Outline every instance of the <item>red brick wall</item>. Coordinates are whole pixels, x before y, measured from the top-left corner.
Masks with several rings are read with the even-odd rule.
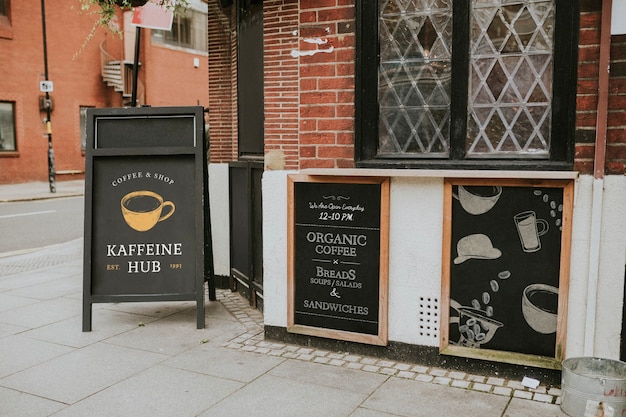
[[[142,43],[145,42],[146,48],[142,48],[145,58],[143,58],[140,72],[145,86],[145,104],[153,106],[195,106],[199,105],[205,107],[209,105],[206,85],[208,78],[208,59],[206,54],[196,54],[189,52],[152,44],[150,30],[142,30]],[[194,67],[194,57],[198,60],[198,67]]]
[[[45,4],[49,78],[54,84],[54,90],[50,95],[55,106],[51,114],[52,128],[52,142],[55,153],[55,167],[57,171],[84,171],[84,159],[81,150],[79,106],[108,106],[116,104],[100,79],[100,60],[99,45],[102,40],[112,36],[99,29],[80,54],[76,55],[93,25],[94,16],[79,12],[78,2],[65,0],[47,0]],[[48,137],[43,120],[47,112],[39,110],[39,97],[45,94],[39,91],[39,82],[45,79],[41,7],[41,0],[10,1],[11,29],[11,38],[0,37],[0,100],[14,101],[16,105],[17,153],[0,152],[0,183],[17,183],[27,181],[48,181],[47,151]],[[65,177],[58,175],[56,179],[61,180]]]
[[[235,55],[234,50],[234,7],[221,9],[217,0],[210,0],[209,4],[208,21],[208,47],[209,51],[208,64],[209,119],[210,129],[210,161],[216,163],[236,160],[237,152],[236,85],[236,68],[234,64]]]
[[[605,167],[606,174],[621,175],[626,174],[626,35],[613,36],[611,42],[611,65],[609,85],[608,118],[607,143],[607,161]]]
[[[126,99],[102,82],[100,68],[100,43],[106,39],[106,48],[117,58],[121,57],[123,39],[102,27],[96,27],[95,36],[85,44],[85,40],[94,25],[97,15],[80,9],[80,0],[45,0],[49,77],[54,83],[54,91],[50,94],[54,103],[52,114],[52,141],[58,180],[77,177],[61,175],[60,171],[85,171],[85,161],[81,146],[79,110],[81,106],[100,107],[121,107]],[[17,152],[0,152],[0,183],[16,183],[28,181],[48,181],[47,151],[48,139],[43,119],[47,114],[39,109],[39,81],[44,80],[44,65],[42,25],[40,0],[11,0],[10,5],[11,30],[0,27],[0,99],[16,103]],[[141,67],[139,77],[146,87],[146,103],[154,106],[171,105],[208,105],[207,79],[207,60],[204,54],[198,55],[201,67],[193,68],[193,55],[165,48],[150,48],[149,29],[142,33]],[[123,28],[121,10],[116,18],[118,27]]]
[[[302,52],[320,50],[333,52],[318,52],[311,56],[304,55],[299,58],[300,68],[300,106],[301,150],[300,167],[350,168],[354,166],[354,108],[355,36],[354,32],[355,12],[354,2],[346,0],[300,0],[300,14],[299,47]],[[312,40],[327,43],[319,44],[306,42]]]
[[[297,0],[273,1],[264,1],[264,65],[265,69],[264,78],[265,114],[265,151],[280,150],[285,154],[285,168],[290,169],[296,169],[300,160],[301,152],[304,148],[300,146],[300,129],[299,114],[300,94],[299,89],[301,85],[299,79],[300,75],[298,61],[290,55],[292,50],[298,49],[299,9]]]
[[[601,0],[581,0],[581,6],[577,100],[576,135],[575,169],[582,174],[592,174],[594,161],[598,104],[600,39],[601,13],[602,5]],[[624,50],[626,46],[626,35],[611,37],[611,58],[609,84],[609,102],[607,128],[607,144],[605,170],[605,174],[624,174],[626,163],[626,141],[625,135],[626,120],[624,116],[626,108],[626,54]]]
[[[286,168],[333,167],[354,167],[354,120],[355,0],[274,0],[264,2],[265,106],[265,137],[266,151],[280,149],[286,154]],[[601,13],[601,0],[582,0],[581,5],[575,148],[575,169],[584,174],[592,174],[595,147],[598,99],[599,49]],[[233,65],[231,72],[235,73],[233,49],[229,60],[227,56],[227,46],[223,45],[225,29],[221,27],[212,32],[214,41],[210,41],[210,94],[214,100],[211,105],[219,114],[212,115],[212,150],[231,149],[226,144],[230,139],[236,147],[236,117],[235,94],[232,90],[235,80],[228,87],[221,82],[227,80],[228,63]],[[626,36],[612,36],[609,112],[608,117],[606,174],[624,174],[626,160],[626,141],[624,137],[626,98]],[[225,161],[236,156],[234,152],[219,152],[211,159]],[[229,34],[234,32],[232,20]],[[306,55],[317,50],[327,51]]]

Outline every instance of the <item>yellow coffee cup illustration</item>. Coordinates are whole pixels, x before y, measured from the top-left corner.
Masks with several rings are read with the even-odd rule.
[[[125,195],[121,200],[121,208],[123,216],[127,224],[135,230],[142,232],[150,230],[159,222],[167,219],[175,212],[175,205],[169,201],[164,201],[160,195],[151,191],[145,190],[131,192]],[[163,214],[165,207],[169,207],[169,211]]]

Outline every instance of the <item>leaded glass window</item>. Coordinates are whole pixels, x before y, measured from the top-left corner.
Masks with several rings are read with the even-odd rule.
[[[452,40],[452,17],[451,0],[429,0],[407,1],[389,0],[380,3],[380,21],[379,26],[381,43],[379,81],[380,119],[380,153],[410,153],[431,156],[447,155],[449,146],[451,56]]]
[[[571,169],[573,158],[575,100],[579,11],[579,0],[362,0],[357,2],[356,155],[357,166],[446,167],[456,164],[460,167],[482,167],[495,160],[504,161],[498,165],[524,169]]]
[[[468,117],[466,151],[470,157],[487,157],[496,155],[500,157],[518,156],[549,158],[553,64],[554,5],[552,1],[507,1],[481,0],[472,2],[471,14],[470,63]]]

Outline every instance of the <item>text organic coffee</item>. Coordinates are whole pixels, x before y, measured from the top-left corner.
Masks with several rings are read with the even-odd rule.
[[[341,331],[378,337],[381,332],[380,321],[381,273],[381,237],[387,233],[381,233],[381,197],[383,186],[379,181],[370,182],[344,181],[337,178],[336,182],[326,181],[294,181],[292,197],[295,208],[291,218],[293,225],[292,241],[294,250],[292,274],[293,288],[293,325],[290,331],[309,331],[315,334],[312,328],[331,329],[341,338]]]

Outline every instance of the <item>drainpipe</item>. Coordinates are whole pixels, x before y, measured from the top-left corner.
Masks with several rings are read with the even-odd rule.
[[[594,175],[592,205],[592,212],[590,236],[590,247],[588,273],[587,308],[586,313],[584,351],[584,356],[594,356],[596,328],[598,285],[599,278],[603,199],[604,173],[606,154],[609,84],[612,0],[602,0],[600,42],[598,100],[596,130],[594,164]]]

